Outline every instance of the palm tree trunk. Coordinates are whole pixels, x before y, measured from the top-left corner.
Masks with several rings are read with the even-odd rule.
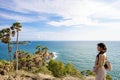
[[[9,49],[10,43],[8,41],[8,56],[10,63],[11,61],[11,55],[9,51]]]
[[[19,33],[17,29],[17,33],[16,46],[16,75],[18,71],[18,41]]]

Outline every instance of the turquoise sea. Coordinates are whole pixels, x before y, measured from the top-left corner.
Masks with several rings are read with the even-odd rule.
[[[31,41],[33,42],[23,45],[20,44],[19,47],[20,50],[24,50],[30,52],[32,55],[35,52],[36,48],[37,45],[39,44],[43,46],[48,46],[50,52],[54,52],[56,55],[57,56],[56,59],[61,61],[65,63],[69,62],[73,63],[75,67],[82,71],[83,70],[92,70],[92,68],[94,64],[95,58],[97,54],[98,53],[96,49],[97,45],[98,42],[99,44],[99,41]],[[112,71],[108,71],[108,72],[113,78],[113,80],[120,80],[120,59],[119,61],[120,55],[120,42],[118,41],[103,41],[107,46],[108,49],[107,54],[108,58],[112,64],[113,65],[113,69]],[[7,47],[7,45],[6,44],[0,43],[0,59],[4,59],[8,60]],[[15,51],[15,45],[12,45],[14,49],[12,53],[16,52]]]

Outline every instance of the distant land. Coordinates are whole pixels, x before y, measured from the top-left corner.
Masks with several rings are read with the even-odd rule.
[[[26,44],[31,43],[31,41],[19,41],[18,44]],[[11,41],[10,44],[16,44],[18,42],[14,41]]]

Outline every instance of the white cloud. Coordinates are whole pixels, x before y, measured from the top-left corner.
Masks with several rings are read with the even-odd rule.
[[[43,21],[48,19],[45,17],[40,16],[36,17],[24,16],[16,14],[12,14],[4,13],[0,13],[0,17],[5,19],[18,21],[19,22],[30,22]]]
[[[31,29],[23,29],[23,32],[21,32],[21,40],[27,39],[32,40],[73,40],[120,40],[119,33],[120,35],[120,27],[119,29],[120,23],[120,12],[119,5],[120,1],[114,1],[111,3],[104,2],[103,0],[102,1],[102,2],[99,0],[11,0],[14,2],[11,4],[7,3],[7,5],[0,5],[1,7],[9,9],[8,8],[9,6],[10,10],[12,10],[17,12],[26,13],[31,13],[33,12],[38,14],[39,15],[42,13],[51,14],[57,15],[64,18],[58,21],[54,21],[54,19],[50,21],[47,21],[46,25],[47,24],[58,27],[60,26],[79,27],[81,28],[77,30],[75,29],[69,31],[55,32],[56,31],[48,32],[50,31],[46,32],[37,31],[39,30],[33,28]],[[6,18],[23,21],[25,22],[30,21],[37,19],[37,18],[34,19],[27,17],[16,15],[15,14],[15,18],[5,14],[2,14],[1,16]],[[43,20],[46,20],[46,17],[41,17],[42,21]],[[103,21],[107,19],[108,20],[107,22]],[[84,29],[80,27],[82,27],[87,27]],[[114,21],[114,20],[118,20],[119,21]],[[38,17],[38,18],[39,19],[40,17]],[[108,21],[111,20],[110,22]],[[96,19],[93,19],[94,18]]]
[[[64,20],[56,21],[49,21],[48,24],[55,26],[69,26],[78,25],[95,26],[99,26],[100,22],[99,23],[99,18],[108,19],[120,19],[120,10],[114,5],[120,5],[118,4],[114,1],[113,3],[109,3],[109,4],[105,2],[102,1],[102,2],[94,0],[18,0],[20,1],[16,0],[13,0],[13,5],[14,3],[15,7],[12,5],[8,5],[11,9],[16,11],[18,12],[22,12],[24,11],[28,13],[35,12],[39,14],[43,13],[54,14],[58,15],[64,18],[62,19]],[[23,16],[21,20],[17,15],[16,18],[20,19],[21,22],[23,20],[24,22],[24,18]],[[96,20],[92,20],[92,17],[97,18]],[[31,19],[27,18],[29,19],[25,19],[26,20],[31,21]],[[2,5],[2,7],[8,6],[6,5]],[[103,24],[103,26],[107,24],[105,23]],[[115,23],[113,22],[112,22],[113,24]]]
[[[68,18],[68,20],[62,20],[58,22],[56,21],[52,21],[47,24],[49,24],[55,26],[66,26],[77,25],[84,24],[82,25],[93,26],[99,26],[101,23],[99,21],[99,18],[110,19],[120,19],[120,10],[116,8],[111,4],[108,4],[101,2],[92,1],[88,0],[83,0],[85,1],[81,1],[77,2],[75,1],[74,0],[75,4],[74,3],[71,5],[69,5],[71,8],[66,9],[65,12],[60,11],[62,12],[58,14],[62,15],[64,18]],[[91,19],[93,18],[91,17],[98,18],[98,20],[95,21]],[[102,23],[104,25],[102,26],[106,25],[106,23]],[[113,21],[112,23],[114,23]]]
[[[20,1],[16,0],[12,0],[13,2],[14,3],[10,4],[8,2],[4,1],[2,1],[8,3],[6,4],[8,5],[2,4],[1,3],[1,7],[8,8],[14,10],[18,12],[22,12],[23,11],[28,12],[28,13],[32,11],[32,12],[43,13],[55,14],[59,15],[65,19],[71,19],[67,21],[68,20],[63,20],[63,23],[62,21],[58,22],[64,25],[66,25],[66,23],[70,23],[70,22],[74,24],[84,24],[95,23],[97,22],[92,22],[92,20],[90,18],[91,14],[92,15],[96,17],[104,17],[106,18],[111,17],[115,18],[117,15],[117,18],[120,17],[119,12],[120,14],[120,10],[116,9],[113,4],[109,4],[102,2],[98,2],[94,0],[43,0],[45,1],[41,0],[18,0]]]

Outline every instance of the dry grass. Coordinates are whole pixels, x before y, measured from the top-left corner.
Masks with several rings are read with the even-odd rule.
[[[95,77],[93,76],[89,76],[84,79],[86,80],[95,80]]]
[[[0,75],[0,80],[81,80],[79,78],[70,76],[68,75],[62,78],[56,78],[51,75],[39,73],[37,74],[35,74],[21,70],[20,71],[19,69],[18,74],[15,78],[15,73],[10,73],[10,75]],[[86,80],[94,80],[94,77],[93,76],[89,76],[84,79]]]

